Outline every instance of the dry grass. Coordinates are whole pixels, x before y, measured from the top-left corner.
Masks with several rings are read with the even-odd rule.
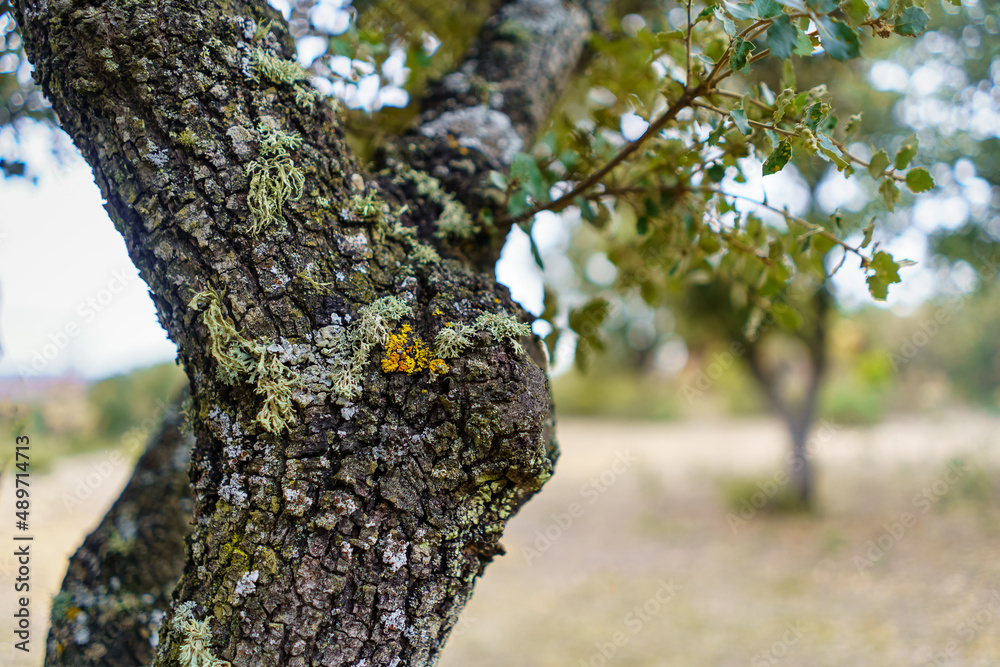
[[[865,429],[832,426],[824,442],[817,440],[822,514],[752,517],[734,530],[728,523],[722,488],[736,477],[770,478],[780,468],[786,442],[778,424],[766,420],[657,424],[567,420],[560,425],[564,453],[556,476],[511,524],[504,542],[508,553],[489,567],[440,661],[443,667],[522,667],[762,665],[1000,665],[1000,476],[995,474],[1000,447],[1000,421],[976,414],[956,414],[941,418],[908,418]],[[49,476],[35,480],[36,549],[47,556],[33,573],[41,590],[54,592],[62,575],[64,560],[112,500],[124,477],[109,478],[81,507],[64,511],[60,495],[86,476],[99,456],[64,462]],[[35,646],[30,661],[10,662],[10,645],[0,644],[3,665],[40,665],[47,594],[35,594]],[[888,549],[869,566],[858,565],[879,538]],[[962,475],[946,482],[946,466],[957,457],[963,457]],[[0,608],[10,609],[10,578],[0,584]],[[5,479],[0,515],[11,517],[9,487]],[[892,526],[906,511],[914,517],[902,534]],[[0,556],[0,578],[9,573],[10,559]],[[575,502],[580,506],[570,524],[565,517]],[[927,487],[927,502],[914,498]],[[547,529],[554,540],[538,541]]]

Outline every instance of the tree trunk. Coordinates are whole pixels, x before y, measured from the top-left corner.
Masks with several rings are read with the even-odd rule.
[[[190,380],[196,438],[190,468],[194,526],[171,613],[160,627],[155,665],[432,665],[482,569],[502,548],[498,541],[508,518],[549,479],[557,456],[543,351],[518,320],[526,317],[492,277],[492,265],[507,230],[493,228],[479,210],[495,212],[502,195],[488,186],[490,169],[506,170],[517,147],[529,145],[581,55],[590,17],[578,8],[548,0],[508,3],[499,13],[516,39],[484,38],[470,60],[488,65],[505,53],[524,66],[480,73],[505,94],[484,104],[459,86],[431,98],[422,126],[390,152],[389,169],[374,175],[362,168],[347,147],[334,109],[312,91],[303,72],[288,59],[294,49],[282,18],[260,2],[22,0],[16,8],[36,77],[95,174],[111,216],[144,280]],[[58,631],[47,664],[81,664],[60,660]],[[74,655],[100,652],[74,637]]]
[[[184,567],[184,541],[190,530],[191,503],[187,469],[193,438],[179,431],[179,418],[175,410],[166,417],[159,433],[152,438],[124,491],[100,524],[71,558],[67,574],[53,603],[51,627],[47,643],[46,665],[72,665],[79,667],[148,665],[153,660],[161,623],[170,608],[171,595]]]
[[[747,343],[747,359],[752,375],[765,394],[775,413],[782,419],[789,431],[792,446],[789,470],[789,483],[792,495],[798,506],[807,510],[814,506],[814,472],[808,449],[808,440],[818,403],[819,393],[826,375],[827,365],[826,331],[829,306],[829,292],[823,287],[818,289],[812,299],[815,321],[812,330],[803,336],[808,351],[809,367],[809,381],[805,395],[797,404],[782,395],[776,377],[765,368],[760,356],[760,349],[756,341]]]

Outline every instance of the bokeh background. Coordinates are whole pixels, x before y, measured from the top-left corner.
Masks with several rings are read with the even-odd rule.
[[[866,45],[865,59],[845,64],[803,57],[798,79],[827,86],[840,108],[863,115],[867,141],[851,147],[857,155],[872,155],[872,144],[895,147],[914,134],[938,187],[881,217],[875,240],[914,262],[883,303],[870,298],[861,269],[847,262],[832,277],[822,316],[800,333],[766,318],[750,346],[712,284],[693,284],[688,297],[666,307],[618,286],[619,269],[600,233],[572,213],[539,215],[528,232],[515,227],[496,271],[518,302],[543,319],[534,328],[550,345],[562,457],[553,481],[509,524],[505,556],[490,565],[445,652],[444,665],[983,665],[1000,664],[1000,302],[996,290],[1000,265],[1000,7],[996,0],[928,2],[932,28],[921,37]],[[88,168],[54,126],[46,101],[34,88],[8,6],[0,1],[0,411],[5,435],[19,429],[30,434],[36,544],[35,653],[19,664],[40,665],[48,597],[58,589],[67,558],[112,503],[149,437],[185,382],[141,280],[104,210]],[[303,2],[281,5],[299,38],[299,59],[323,92],[340,97],[356,125],[376,128],[354,138],[360,150],[413,117],[409,96],[461,55],[487,3],[454,13],[447,3]],[[880,195],[859,175],[847,178],[826,163],[805,160],[772,177],[731,184],[737,191],[805,217],[858,214]],[[598,348],[574,335],[570,312],[598,296],[609,305]],[[809,452],[815,488],[807,499],[788,483],[789,453],[796,432]],[[594,78],[566,102],[577,116],[616,106],[616,95]],[[11,446],[3,445],[0,517],[13,517]],[[13,557],[0,552],[0,608],[12,606]],[[628,36],[650,28],[651,19],[623,10],[619,29]],[[643,131],[642,118],[619,112],[618,141]],[[0,656],[13,656],[4,620]],[[669,5],[660,21],[681,23]],[[561,306],[551,310],[548,292],[559,292]],[[610,225],[635,225],[635,219],[613,218]]]

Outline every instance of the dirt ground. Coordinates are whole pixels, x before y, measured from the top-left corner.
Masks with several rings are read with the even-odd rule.
[[[819,468],[819,515],[773,516],[756,509],[781,483],[786,440],[778,423],[766,420],[650,424],[566,419],[559,425],[563,454],[554,479],[511,523],[503,542],[508,553],[490,565],[441,659],[442,667],[539,667],[793,665],[1000,665],[1000,419],[973,413],[897,418],[871,429],[821,423],[811,443]],[[129,471],[106,454],[65,461],[50,474],[33,480],[35,542],[32,652],[25,661],[10,648],[10,616],[0,622],[0,664],[40,666],[48,599],[60,583],[66,559],[112,501]],[[729,509],[722,499],[727,480],[748,476],[759,480],[759,494],[741,508]],[[13,560],[6,545],[0,554],[0,609],[12,609]],[[13,517],[11,484],[4,478],[0,517]],[[9,546],[9,521],[3,521],[0,537]]]

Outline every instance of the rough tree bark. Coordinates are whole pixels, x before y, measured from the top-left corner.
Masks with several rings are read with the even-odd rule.
[[[516,321],[526,317],[493,278],[492,265],[507,230],[489,225],[482,209],[497,214],[501,195],[487,184],[489,169],[507,169],[514,151],[530,144],[580,58],[591,21],[587,10],[552,0],[531,0],[501,5],[465,66],[430,94],[420,126],[387,149],[377,174],[359,164],[347,147],[335,110],[313,92],[302,72],[288,60],[294,49],[283,20],[260,1],[23,0],[16,4],[29,58],[62,123],[94,170],[112,218],[150,291],[190,381],[195,438],[190,467],[193,526],[173,608],[159,628],[155,665],[432,665],[483,567],[502,549],[498,542],[507,519],[550,478],[556,455],[543,351]],[[69,635],[56,628],[47,664],[84,664],[131,665],[145,659],[133,642],[142,623],[115,632],[94,628]],[[122,598],[146,594],[142,578],[119,577],[115,585],[91,555],[107,552],[108,532],[85,547],[82,577]],[[102,616],[93,598],[71,588],[61,601],[82,624]]]

